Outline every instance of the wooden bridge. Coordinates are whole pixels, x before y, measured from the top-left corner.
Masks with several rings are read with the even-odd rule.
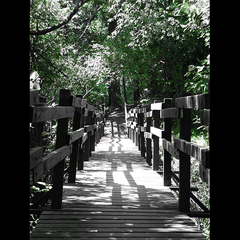
[[[104,134],[104,128],[110,127],[104,118],[104,104],[99,109],[87,104],[85,100],[71,95],[70,91],[61,89],[59,106],[52,108],[47,107],[39,101],[38,91],[32,91],[30,97],[30,122],[41,122],[53,119],[58,119],[56,150],[43,158],[43,147],[37,147],[31,150],[30,157],[30,170],[32,174],[34,184],[41,180],[46,172],[53,168],[53,188],[46,195],[51,196],[51,207],[39,207],[40,200],[32,205],[30,212],[42,212],[37,224],[30,235],[32,239],[130,239],[206,239],[190,218],[189,216],[198,216],[209,217],[209,211],[191,192],[198,190],[190,187],[190,182],[186,183],[186,179],[180,175],[181,169],[188,177],[190,173],[180,168],[179,176],[170,170],[168,165],[169,155],[177,157],[181,161],[186,161],[186,155],[194,156],[201,161],[203,180],[209,182],[208,178],[210,165],[209,150],[198,147],[184,139],[185,125],[181,123],[180,135],[183,139],[174,139],[174,145],[167,138],[172,126],[168,125],[170,118],[177,117],[186,122],[187,113],[178,114],[176,108],[169,107],[170,100],[166,100],[162,103],[155,103],[145,108],[132,109],[129,113],[128,136],[119,135],[115,139],[110,135]],[[188,110],[196,105],[198,101],[202,104],[200,109],[208,108],[208,94],[190,98],[192,106],[186,105]],[[178,179],[179,186],[172,189],[179,192],[179,202],[172,194],[169,178]],[[190,212],[189,205],[190,197],[195,200],[204,211],[198,212]],[[159,165],[161,161],[159,157],[159,145],[164,147],[164,167],[163,172],[159,171]],[[204,124],[209,125],[209,111],[203,110],[201,118]],[[73,116],[73,131],[68,134],[68,119]],[[68,183],[63,183],[63,176],[65,171],[69,172]],[[69,168],[64,170],[66,156],[70,156]],[[161,116],[165,122],[164,129],[160,130],[159,120]],[[150,121],[154,118],[153,127]],[[144,118],[146,118],[146,126],[144,126]],[[187,101],[183,96],[182,101]],[[168,107],[168,111],[162,110]],[[45,195],[41,199],[46,199]]]

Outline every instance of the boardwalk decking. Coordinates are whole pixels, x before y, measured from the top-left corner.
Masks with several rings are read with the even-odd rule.
[[[124,138],[112,138],[104,136],[96,147],[95,152],[93,152],[89,162],[84,162],[84,170],[77,172],[76,184],[64,184],[63,202],[61,210],[51,210],[43,211],[36,227],[30,235],[31,239],[99,239],[119,240],[130,239],[140,240],[144,239],[148,240],[163,239],[206,239],[187,215],[178,211],[178,204],[169,187],[164,187],[162,177],[151,168],[140,155],[140,153],[135,145],[130,139]]]

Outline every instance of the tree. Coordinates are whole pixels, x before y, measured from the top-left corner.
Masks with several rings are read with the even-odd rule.
[[[136,86],[134,92],[135,100],[137,99],[138,91],[140,89],[140,96],[150,98],[178,97],[180,93],[189,89],[186,84],[188,81],[185,74],[188,72],[189,65],[200,65],[203,60],[209,55],[209,48],[205,42],[208,23],[202,17],[202,13],[197,6],[189,1],[164,1],[158,2],[157,1],[141,1],[123,1],[120,3],[112,0],[110,11],[112,17],[111,21],[118,21],[115,29],[105,43],[111,51],[111,57],[107,56],[110,62],[118,62],[117,67],[118,71],[123,70],[124,74],[128,79],[132,79]],[[150,93],[147,97],[145,92]]]
[[[38,24],[37,27],[37,31],[30,31],[30,35],[43,35],[51,32],[58,29],[63,26],[70,22],[70,21],[77,12],[79,11],[80,7],[84,5],[85,3],[91,1],[89,0],[84,0],[86,1],[82,0],[84,1],[74,1],[77,3],[72,3],[76,6],[75,7],[73,10],[65,20],[60,23],[56,25],[54,25],[48,28],[41,30],[38,29]]]
[[[184,1],[164,0],[166,1],[126,0],[117,1],[111,0],[84,0],[80,1],[60,0],[31,1],[30,10],[30,73],[37,71],[40,79],[41,94],[55,102],[58,97],[56,93],[61,88],[71,87],[74,93],[81,93],[87,97],[98,96],[98,91],[103,91],[106,97],[108,93],[107,85],[112,89],[122,87],[123,97],[119,104],[125,99],[129,102],[154,99],[162,99],[166,97],[177,97],[182,92],[198,93],[206,90],[209,79],[209,2],[205,0],[192,1],[188,0]],[[119,87],[115,88],[117,83]],[[119,92],[115,92],[120,96]]]
[[[103,1],[90,1],[46,0],[42,1],[36,0],[31,2],[30,7],[30,66],[29,73],[37,72],[40,79],[40,94],[50,100],[47,104],[53,104],[58,101],[59,89],[64,88],[72,88],[73,93],[81,93],[84,95],[94,90],[94,87],[98,87],[104,79],[99,80],[102,71],[102,67],[94,68],[95,76],[93,73],[90,78],[82,75],[87,73],[83,67],[89,64],[85,62],[90,59],[98,61],[102,50],[99,44],[105,37],[107,33],[103,27],[96,28],[96,23],[98,19],[98,11],[101,9]],[[86,83],[86,78],[89,81]],[[100,62],[103,64],[104,60]]]

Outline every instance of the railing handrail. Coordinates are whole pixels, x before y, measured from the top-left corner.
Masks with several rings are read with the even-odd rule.
[[[180,97],[175,99],[175,103],[173,103],[171,98],[164,98],[164,102],[156,101],[148,105],[149,106],[133,108],[128,112],[128,135],[138,146],[142,157],[146,157],[146,162],[150,165],[152,164],[153,170],[159,171],[159,165],[160,161],[159,152],[159,143],[164,150],[163,169],[163,176],[164,186],[171,186],[171,177],[173,177],[179,181],[179,210],[185,212],[190,212],[190,197],[206,212],[210,212],[192,193],[193,190],[190,186],[190,157],[195,157],[199,162],[200,168],[200,178],[210,186],[210,143],[208,147],[202,147],[190,141],[191,137],[191,110],[194,109],[199,110],[200,121],[203,125],[210,126],[210,94],[208,93],[204,94]],[[180,138],[173,137],[173,144],[171,135],[172,131],[172,119],[180,119]],[[180,164],[179,179],[171,169],[171,157],[173,156],[179,160]],[[163,129],[160,128],[160,119],[163,119],[164,125]]]
[[[83,170],[83,162],[89,160],[89,156],[91,156],[91,151],[95,151],[95,143],[99,142],[104,133],[104,125],[105,109],[101,110],[87,103],[86,99],[79,98],[81,95],[71,96],[71,91],[66,89],[60,89],[59,105],[52,107],[45,106],[45,101],[41,102],[40,100],[44,100],[39,96],[39,90],[30,91],[30,123],[45,122],[49,120],[57,120],[58,122],[56,144],[55,150],[43,158],[43,147],[35,147],[30,152],[30,169],[33,173],[33,184],[40,180],[49,170],[53,169],[53,186],[51,208],[56,209],[60,209],[62,204],[63,176],[64,171],[65,157],[70,156],[69,175],[68,182],[74,183],[76,178],[76,168],[78,163],[78,170]],[[73,127],[72,132],[68,133],[69,118],[73,116]]]

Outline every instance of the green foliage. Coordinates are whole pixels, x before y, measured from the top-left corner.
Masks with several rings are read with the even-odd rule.
[[[209,1],[204,0],[192,1],[147,1],[143,0],[133,1],[128,0],[120,1],[107,0],[109,1],[86,1],[69,23],[58,29],[47,34],[37,36],[31,35],[30,40],[30,72],[37,71],[41,80],[41,94],[49,98],[51,104],[57,102],[59,89],[68,87],[72,89],[73,93],[81,93],[89,98],[98,97],[100,92],[107,97],[107,89],[112,79],[123,75],[126,80],[126,90],[129,103],[133,102],[133,92],[138,86],[140,93],[140,99],[162,99],[166,97],[177,97],[182,92],[186,91],[193,94],[206,92],[210,74],[209,61],[209,49],[210,45],[209,36]],[[41,30],[56,25],[64,20],[71,12],[75,5],[70,1],[44,0],[46,1],[32,1],[30,8],[30,30]]]
[[[103,73],[103,61],[99,61],[99,56],[102,50],[97,46],[103,39],[106,34],[106,27],[102,26],[103,22],[98,18],[99,10],[104,1],[85,1],[80,10],[77,12],[69,23],[56,30],[46,34],[30,36],[30,73],[37,71],[39,76],[41,89],[40,94],[50,100],[47,104],[51,105],[58,102],[59,89],[64,88],[71,88],[74,94],[79,93],[86,94],[89,90],[98,85],[105,80]],[[46,0],[42,1],[32,1],[30,5],[30,31],[36,31],[46,29],[63,22],[66,18],[73,10],[75,6],[72,1],[64,0]],[[87,69],[89,62],[98,63]]]
[[[180,92],[189,91],[194,94],[194,88],[196,84],[200,92],[204,88],[209,80],[209,68],[205,68],[201,73],[206,78],[199,84],[200,75],[194,75],[194,86],[191,80],[186,77],[190,76],[188,72],[190,65],[198,69],[201,64],[206,64],[205,60],[209,54],[209,50],[208,37],[209,39],[208,16],[206,13],[203,17],[203,11],[207,10],[205,6],[200,6],[189,1],[180,2],[172,1],[163,1],[160,3],[157,1],[147,1],[141,0],[136,2],[130,1],[125,1],[121,4],[117,1],[111,1],[111,7],[109,10],[113,16],[109,21],[117,21],[117,25],[115,29],[107,39],[105,43],[109,50],[107,57],[112,69],[119,72],[125,76],[128,82],[134,79],[138,79],[139,85],[141,91],[142,99],[150,98],[152,99],[156,98],[173,97],[179,96]]]

